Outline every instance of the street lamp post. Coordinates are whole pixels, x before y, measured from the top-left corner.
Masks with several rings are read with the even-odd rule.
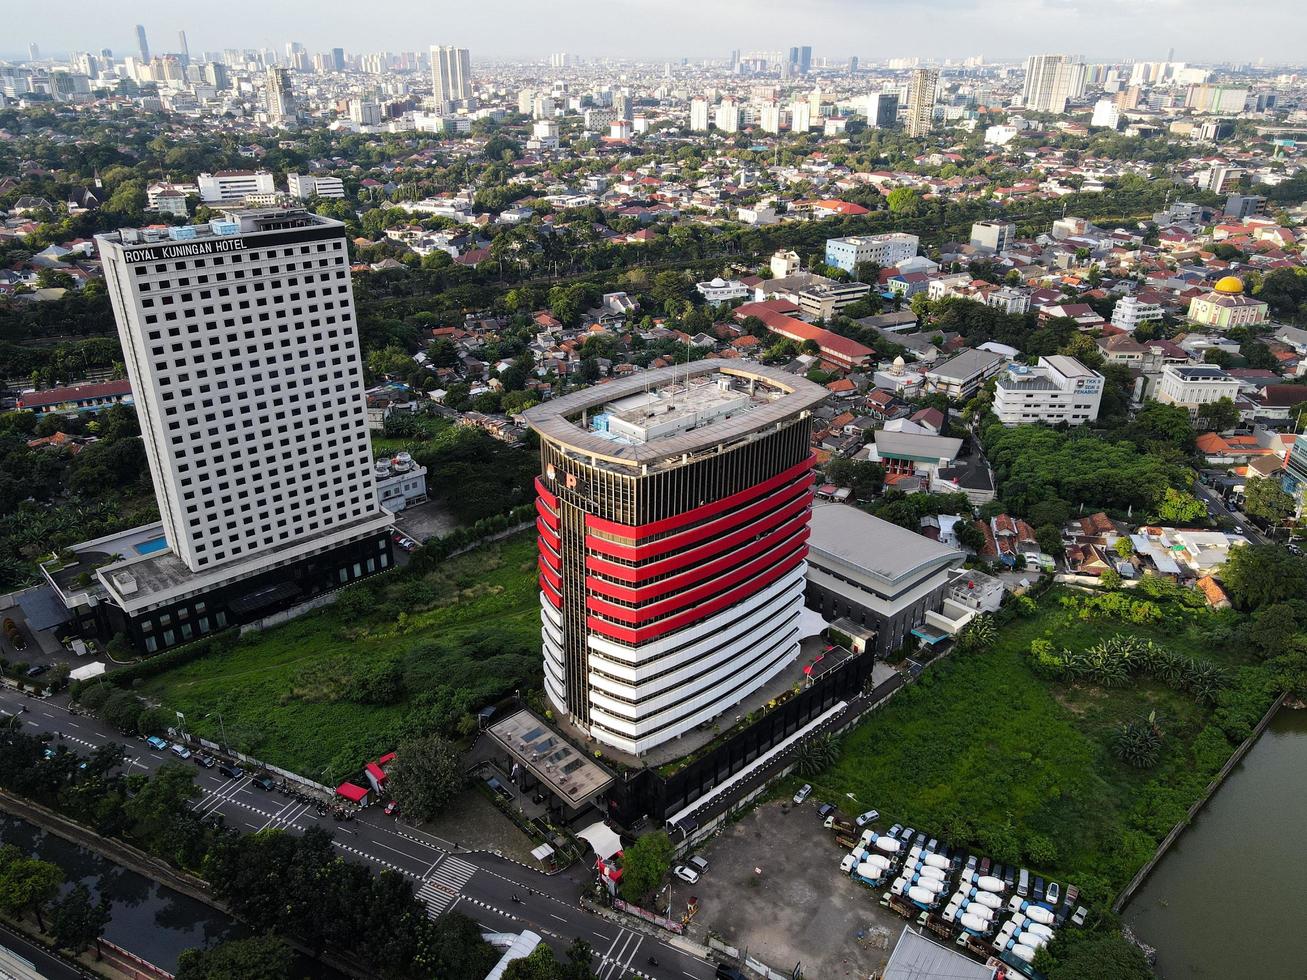
[[[225,732],[225,726],[220,710],[203,716],[206,718],[216,715],[219,721],[224,751],[230,752],[230,744]]]

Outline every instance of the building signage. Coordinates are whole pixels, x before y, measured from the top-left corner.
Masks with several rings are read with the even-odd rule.
[[[247,236],[221,235],[185,241],[170,241],[155,243],[145,247],[123,246],[123,257],[126,262],[144,262],[238,252],[285,244],[298,244],[344,237],[344,227],[333,223],[329,227],[311,226],[274,232],[256,233]]]
[[[247,246],[244,238],[222,237],[197,241],[179,241],[124,252],[126,261],[153,261],[224,253],[245,250]]]

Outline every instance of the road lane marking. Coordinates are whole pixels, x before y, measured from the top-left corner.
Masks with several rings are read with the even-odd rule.
[[[552,917],[561,922],[568,923],[566,922],[570,921],[563,917],[557,915],[553,913],[547,913]]]

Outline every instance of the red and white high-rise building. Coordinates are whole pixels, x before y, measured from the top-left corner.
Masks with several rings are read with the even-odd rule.
[[[597,742],[639,755],[726,712],[781,672],[797,656],[813,484],[810,414],[828,393],[817,385],[772,367],[712,360],[647,372],[566,395],[529,410],[525,418],[541,439],[541,474],[536,480],[545,690],[554,707]]]

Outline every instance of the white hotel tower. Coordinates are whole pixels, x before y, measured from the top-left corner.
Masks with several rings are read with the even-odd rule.
[[[96,569],[111,611],[99,630],[124,633],[145,650],[161,649],[203,632],[252,618],[391,565],[387,528],[392,517],[377,502],[367,421],[362,367],[344,226],[298,208],[232,209],[210,224],[157,231],[127,229],[97,237],[159,506],[165,546],[103,548],[131,556]]]

